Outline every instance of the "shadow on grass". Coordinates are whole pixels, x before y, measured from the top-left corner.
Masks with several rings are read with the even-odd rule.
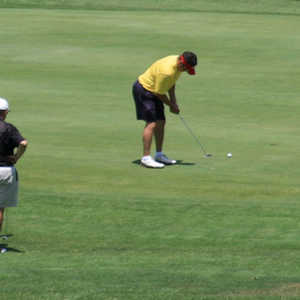
[[[4,240],[8,239],[8,238],[13,236],[13,234],[2,234],[1,233],[0,238]]]
[[[15,248],[10,247],[9,248],[7,243],[2,243],[4,244],[0,244],[0,250],[5,248],[6,252],[13,252],[20,253],[24,253],[24,251],[19,250]],[[1,236],[0,234],[0,238],[3,240],[9,240],[7,239],[13,236],[13,234],[2,234]]]
[[[191,162],[185,162],[182,160],[177,160],[176,164],[172,165],[165,165],[168,167],[178,165],[188,166],[192,166],[196,165],[195,163]],[[137,160],[132,161],[133,164],[141,165],[141,161],[139,159]]]
[[[19,250],[15,248],[9,247],[8,248],[8,244],[0,244],[0,249],[6,249],[7,252],[23,253],[25,252],[20,250]]]

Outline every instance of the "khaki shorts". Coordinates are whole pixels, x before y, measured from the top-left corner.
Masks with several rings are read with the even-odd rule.
[[[18,176],[17,171],[15,167],[11,166],[12,167],[0,167],[0,208],[9,207],[13,207],[17,206],[18,202]]]

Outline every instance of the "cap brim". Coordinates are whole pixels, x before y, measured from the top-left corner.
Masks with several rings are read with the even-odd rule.
[[[196,73],[194,68],[189,68],[188,70],[188,74],[193,75],[197,74]]]

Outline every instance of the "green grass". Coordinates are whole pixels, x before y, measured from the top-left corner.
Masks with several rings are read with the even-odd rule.
[[[21,179],[20,206],[9,210],[8,231],[14,234],[7,245],[13,250],[1,255],[1,299],[51,300],[74,299],[134,300],[251,299],[298,299],[300,294],[299,273],[299,175],[298,148],[300,76],[299,49],[299,1],[228,1],[188,1],[164,1],[140,2],[137,10],[137,1],[90,2],[86,1],[0,1],[1,6],[19,8],[0,10],[0,95],[10,100],[12,108],[9,118],[29,140],[30,148],[18,166]],[[139,74],[156,59],[166,55],[179,53],[185,49],[195,51],[200,58],[196,77],[184,74],[179,80],[177,89],[182,115],[213,157],[207,160],[176,115],[167,114],[168,123],[165,150],[169,156],[182,160],[182,164],[160,170],[144,169],[134,162],[141,156],[141,133],[143,124],[136,121],[130,86]],[[233,159],[226,159],[226,152],[233,152]],[[47,10],[34,8],[74,8]]]
[[[118,0],[45,0],[0,0],[0,7],[7,8],[27,8],[74,9],[97,10],[107,10],[126,11],[130,10],[139,11],[159,11],[202,12],[208,11],[213,12],[226,12],[224,13],[234,12],[256,14],[281,14],[300,15],[300,7],[299,0],[228,0],[224,1],[218,0],[191,0],[187,1],[169,0],[151,0],[147,1],[133,0],[128,1]]]

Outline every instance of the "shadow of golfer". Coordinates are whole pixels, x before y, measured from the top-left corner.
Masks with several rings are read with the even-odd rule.
[[[192,166],[196,165],[196,163],[190,162],[185,162],[182,160],[177,160],[176,165]]]
[[[167,167],[179,165],[188,166],[192,166],[196,165],[195,163],[191,162],[185,162],[182,160],[178,160],[177,159],[176,164],[170,165],[166,165]],[[141,161],[139,159],[137,160],[132,161],[133,164],[141,165]]]
[[[9,247],[8,248],[8,244],[0,244],[0,249],[1,249],[5,248],[7,252],[23,253],[25,252],[20,250],[19,250],[15,248]]]
[[[13,236],[13,234],[1,234],[0,237],[1,239],[5,240]]]

